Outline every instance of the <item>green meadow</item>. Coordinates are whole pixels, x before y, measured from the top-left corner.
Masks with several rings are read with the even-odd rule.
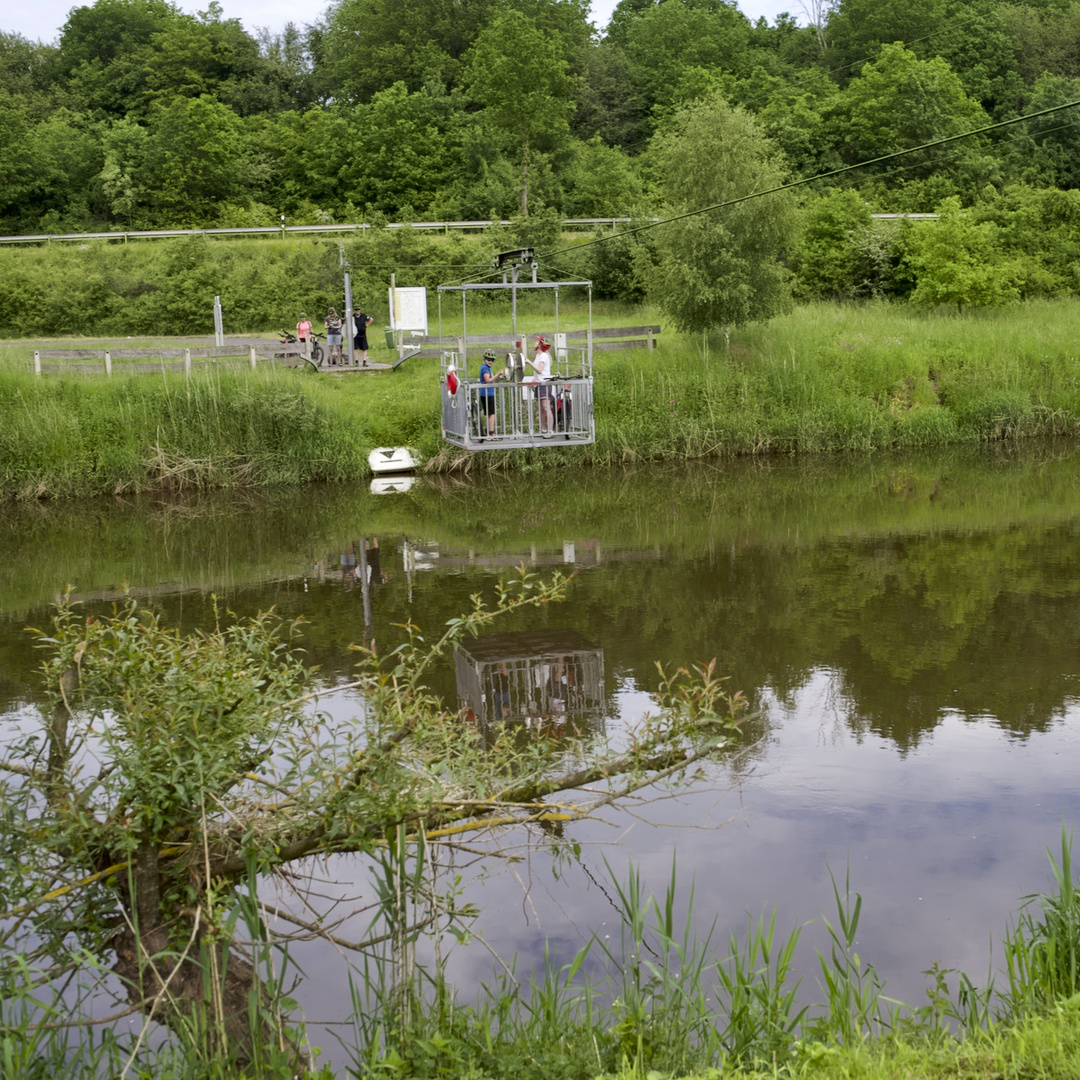
[[[888,303],[810,304],[769,323],[733,330],[729,338],[683,336],[664,326],[655,349],[597,353],[595,365],[597,442],[591,447],[464,453],[441,442],[439,426],[439,368],[437,360],[416,359],[390,371],[337,379],[296,369],[214,368],[192,376],[126,374],[118,361],[112,377],[31,374],[33,347],[78,348],[86,339],[10,342],[0,347],[0,490],[6,498],[64,497],[127,491],[351,480],[367,475],[367,454],[378,445],[411,445],[422,452],[433,470],[470,472],[768,455],[855,452],[1073,435],[1080,429],[1080,301],[1043,301],[986,312],[921,312]],[[655,309],[596,304],[593,313],[596,326],[663,325]],[[492,305],[469,313],[469,333],[500,332],[509,328],[509,312]],[[517,317],[521,333],[553,327],[551,309],[522,302]],[[588,319],[585,303],[562,304],[559,325],[575,329]],[[95,346],[169,345],[166,339],[101,339]],[[375,336],[372,360],[388,362],[394,357]],[[442,332],[455,333],[461,320],[443,312]]]

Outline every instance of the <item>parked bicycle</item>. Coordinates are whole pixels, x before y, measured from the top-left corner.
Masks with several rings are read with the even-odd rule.
[[[300,352],[301,357],[315,369],[321,367],[324,356],[324,351],[320,345],[318,332],[313,332],[311,336],[310,349],[309,353]],[[283,329],[278,332],[281,345],[295,345],[299,344],[296,333]],[[287,354],[278,354],[279,358],[284,358]]]

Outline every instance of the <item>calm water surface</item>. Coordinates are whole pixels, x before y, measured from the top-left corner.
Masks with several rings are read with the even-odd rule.
[[[619,934],[603,862],[622,875],[632,859],[657,893],[665,889],[674,857],[685,899],[695,884],[695,925],[726,935],[775,905],[782,930],[834,913],[831,873],[865,897],[858,952],[887,978],[890,995],[920,1005],[930,964],[963,969],[980,983],[1000,956],[994,945],[1022,898],[1048,884],[1047,852],[1080,817],[1080,450],[1042,444],[1011,452],[667,469],[418,484],[406,495],[374,496],[364,488],[281,491],[268,495],[10,509],[0,525],[0,710],[7,724],[30,724],[38,694],[26,625],[45,625],[52,598],[70,584],[89,606],[108,605],[125,582],[188,627],[208,620],[213,593],[242,615],[275,605],[287,616],[305,615],[308,653],[328,685],[349,678],[349,643],[367,638],[391,648],[407,618],[430,628],[465,609],[473,592],[488,595],[516,564],[578,571],[567,601],[506,627],[502,639],[477,645],[465,665],[438,672],[437,690],[481,710],[474,693],[500,664],[528,672],[506,707],[560,714],[559,663],[574,665],[579,707],[611,733],[646,710],[658,679],[653,662],[683,663],[714,658],[760,712],[738,753],[713,765],[688,789],[574,829],[583,865],[553,865],[543,846],[523,851],[524,861],[474,888],[484,912],[476,929],[524,974],[541,964],[545,938],[568,957],[594,932]],[[344,976],[334,951],[311,945],[302,997],[309,1020],[332,1022],[347,1013]],[[451,972],[467,992],[493,969],[491,953],[475,944],[452,955]],[[360,898],[371,893],[358,859],[326,870]],[[826,943],[820,921],[804,930],[802,970],[813,1001],[814,946]],[[369,588],[356,570],[360,550],[369,551]]]

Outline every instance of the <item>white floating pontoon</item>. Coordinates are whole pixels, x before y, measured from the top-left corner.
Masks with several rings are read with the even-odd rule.
[[[410,447],[379,447],[370,452],[368,460],[372,472],[378,475],[390,473],[410,472],[418,468],[421,463],[420,455]]]

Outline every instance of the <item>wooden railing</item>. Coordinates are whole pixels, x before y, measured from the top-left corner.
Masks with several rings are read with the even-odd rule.
[[[449,349],[465,355],[478,347],[493,347],[499,349],[519,351],[530,346],[534,335],[518,335],[516,339],[513,334],[481,335],[470,335],[466,337],[436,336],[405,336],[394,342],[391,331],[387,331],[387,344],[398,349],[399,357],[437,357]],[[657,325],[631,327],[592,329],[593,351],[620,351],[645,347],[651,352],[655,346],[655,340],[662,328]],[[563,331],[568,346],[580,351],[588,339],[588,329]],[[554,342],[556,337],[555,332],[543,331],[545,337]],[[517,342],[521,342],[521,346],[515,347]]]
[[[277,353],[286,352],[291,347],[267,341],[256,345],[233,345],[187,348],[167,348],[40,350],[33,351],[33,370],[35,374],[79,374],[112,376],[115,361],[123,361],[115,366],[118,373],[149,373],[172,372],[190,375],[193,369],[201,367],[246,365],[255,370],[260,359],[269,360]],[[54,364],[43,363],[43,359],[64,361]]]

